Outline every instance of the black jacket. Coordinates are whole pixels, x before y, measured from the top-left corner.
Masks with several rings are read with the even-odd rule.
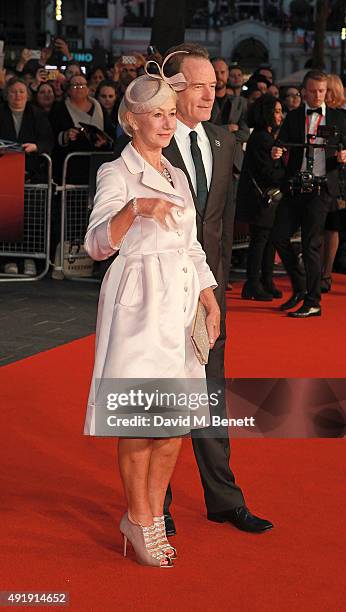
[[[280,143],[304,143],[305,139],[305,104],[297,109],[293,110],[288,113],[280,130],[279,137]],[[331,196],[336,197],[339,195],[339,167],[335,155],[336,149],[326,148],[326,164],[327,182],[328,190]],[[283,188],[288,190],[288,179],[300,172],[302,164],[304,152],[303,148],[290,148],[289,155]],[[326,108],[326,125],[338,128],[345,149],[346,140],[346,115],[344,111],[335,109]],[[333,145],[337,145],[341,138],[337,136],[329,139],[328,144]]]
[[[0,138],[21,143],[33,143],[37,145],[38,149],[38,153],[45,153],[50,154],[53,148],[54,138],[50,124],[47,117],[44,112],[28,102],[24,110],[20,132],[17,137],[15,127],[10,107],[5,103],[0,105]],[[32,180],[44,180],[46,164],[35,154],[28,154],[26,157],[26,168],[27,176]]]
[[[237,220],[262,227],[272,227],[274,222],[275,214],[275,208],[265,208],[261,200],[261,195],[252,180],[252,176],[262,190],[273,186],[279,186],[284,176],[285,171],[281,160],[275,161],[271,159],[271,150],[274,145],[274,136],[264,129],[253,131],[248,141],[241,173],[237,194],[236,215]]]
[[[52,109],[49,115],[49,120],[52,126],[55,138],[55,145],[53,153],[54,171],[55,179],[59,182],[61,181],[63,164],[66,157],[69,153],[80,152],[97,152],[109,150],[109,145],[98,148],[93,146],[89,139],[82,134],[75,140],[70,142],[65,146],[60,145],[58,139],[60,133],[75,127],[73,120],[64,101],[60,101]],[[73,183],[79,184],[84,184],[89,182],[89,158],[77,157],[69,163],[70,171],[67,180]],[[104,122],[103,130],[110,136],[113,137],[113,130],[110,119],[102,107]]]

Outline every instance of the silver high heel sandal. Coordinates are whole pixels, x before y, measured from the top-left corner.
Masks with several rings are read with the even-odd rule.
[[[158,543],[156,531],[156,527],[154,523],[150,526],[146,527],[132,522],[126,513],[121,520],[120,525],[120,530],[123,535],[124,541],[124,546],[123,553],[125,558],[127,551],[127,541],[130,541],[135,551],[138,563],[145,565],[160,567],[173,567],[173,563],[170,557],[164,554]]]
[[[153,519],[156,530],[158,544],[164,554],[171,559],[177,559],[177,552],[175,548],[171,546],[167,538],[166,533],[164,517],[163,515],[156,518],[154,515]]]

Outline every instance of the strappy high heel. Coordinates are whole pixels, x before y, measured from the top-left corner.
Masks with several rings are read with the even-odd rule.
[[[153,517],[154,524],[156,528],[156,532],[158,544],[164,554],[171,559],[177,559],[177,552],[175,548],[171,546],[167,538],[166,533],[164,517],[163,515],[158,517]]]
[[[165,555],[158,543],[158,539],[156,530],[156,526],[154,523],[147,527],[132,522],[126,513],[121,520],[120,525],[120,530],[123,535],[124,541],[123,555],[126,557],[127,551],[127,542],[129,541],[133,546],[136,556],[137,562],[144,565],[160,567],[173,567],[173,563],[170,557]]]

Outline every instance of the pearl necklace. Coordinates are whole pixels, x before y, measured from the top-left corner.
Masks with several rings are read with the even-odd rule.
[[[164,164],[162,162],[163,167],[163,171],[159,173],[161,174],[160,175],[164,177],[171,185],[173,185],[173,181],[170,173]]]

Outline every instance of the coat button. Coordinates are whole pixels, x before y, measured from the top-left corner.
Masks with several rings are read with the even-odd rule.
[[[187,267],[183,267],[183,272],[185,273],[189,272],[188,271]]]
[[[184,252],[184,249],[178,249],[178,253],[181,254],[185,253]]]
[[[178,230],[177,232],[178,236],[182,236],[183,234],[183,230]]]
[[[186,286],[184,286],[184,291],[187,292],[188,291],[188,287]]]
[[[178,210],[177,209],[177,214],[179,217],[183,216],[184,213],[182,212],[184,211]]]

